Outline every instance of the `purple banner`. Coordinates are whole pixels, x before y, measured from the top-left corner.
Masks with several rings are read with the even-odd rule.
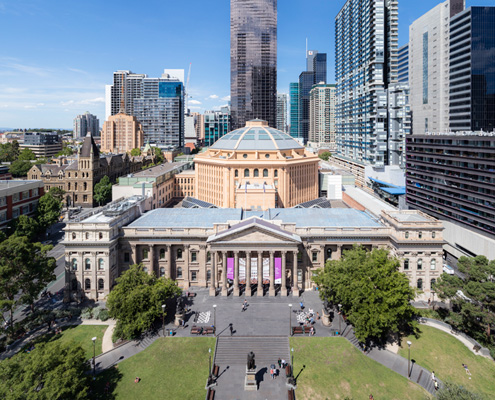
[[[234,279],[234,258],[227,258],[227,279],[235,280]]]
[[[281,283],[282,275],[282,259],[278,257],[276,257],[274,261],[275,271],[275,282],[273,283],[279,284]]]

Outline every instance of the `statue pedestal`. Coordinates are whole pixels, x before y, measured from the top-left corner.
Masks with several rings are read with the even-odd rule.
[[[324,309],[322,311],[322,324],[325,326],[331,326],[332,320],[331,322],[330,315],[331,314],[326,313]]]
[[[180,313],[182,314],[175,314],[175,318],[174,325],[176,326],[180,326],[181,324],[181,322],[184,318],[184,313]]]
[[[257,391],[258,387],[257,388],[256,375],[256,369],[249,370],[246,366],[246,373],[244,389],[246,391]]]

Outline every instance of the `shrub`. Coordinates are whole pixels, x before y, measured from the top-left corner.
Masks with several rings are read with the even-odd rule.
[[[102,309],[99,314],[99,319],[102,321],[107,321],[109,318],[109,311],[106,309]]]
[[[94,307],[92,311],[92,315],[94,319],[99,319],[99,316],[102,309],[101,307]]]
[[[81,317],[81,319],[92,319],[93,317],[93,309],[90,307],[86,307],[88,308],[83,309],[80,315]]]

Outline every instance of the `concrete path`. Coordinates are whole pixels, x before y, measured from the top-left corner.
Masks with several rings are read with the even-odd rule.
[[[104,321],[93,319],[87,320],[82,320],[81,325],[108,325],[108,328],[106,330],[102,339],[102,354],[113,349],[114,345],[112,341],[112,336],[116,325],[116,321],[111,319]]]

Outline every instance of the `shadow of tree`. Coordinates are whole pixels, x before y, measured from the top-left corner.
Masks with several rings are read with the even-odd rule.
[[[90,400],[112,400],[116,399],[115,390],[118,384],[121,380],[123,376],[116,366],[97,375],[91,383]]]

